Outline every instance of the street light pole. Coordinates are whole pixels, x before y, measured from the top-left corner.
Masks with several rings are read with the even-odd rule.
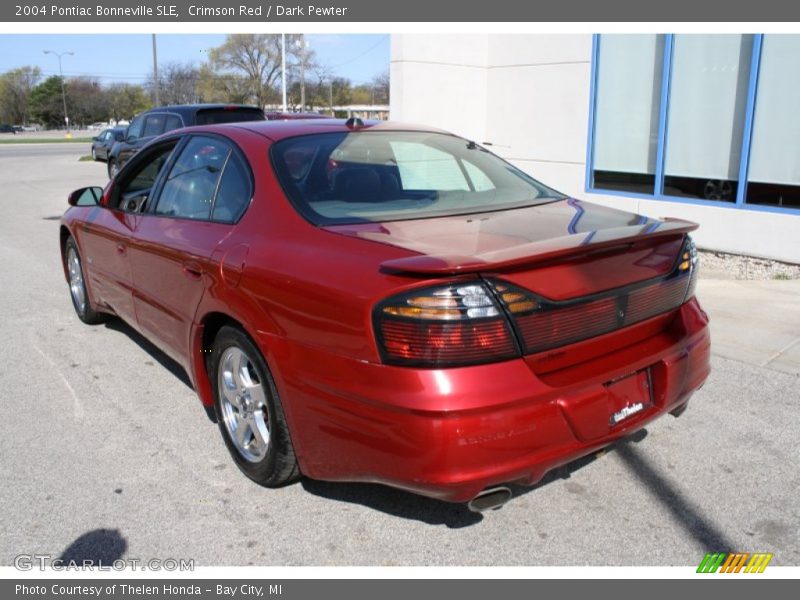
[[[306,43],[304,34],[301,34],[300,45],[300,62],[301,96],[301,112],[305,112],[306,95],[305,82],[305,72],[306,50]]]
[[[74,52],[68,51],[59,53],[51,50],[45,50],[43,54],[51,54],[56,55],[58,59],[60,80],[61,84],[64,118],[67,132],[65,137],[71,137],[70,130],[66,99],[65,86],[62,67],[62,56],[67,55],[74,56]]]
[[[285,33],[281,33],[281,58],[282,100],[282,109],[283,113],[287,113],[287,93],[286,70],[286,46]]]
[[[160,84],[158,72],[157,47],[156,42],[156,34],[152,34],[152,53],[153,61],[154,83],[154,100],[155,106],[160,106],[160,94],[159,92]]]

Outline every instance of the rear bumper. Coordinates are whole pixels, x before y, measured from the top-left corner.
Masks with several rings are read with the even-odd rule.
[[[631,332],[616,331],[614,350],[600,357],[544,374],[536,374],[535,360],[518,359],[496,364],[438,370],[393,367],[338,358],[307,347],[285,348],[292,361],[281,360],[276,374],[292,436],[303,473],[312,478],[335,481],[377,482],[455,503],[468,500],[488,486],[511,482],[533,485],[550,470],[592,452],[639,429],[665,413],[680,409],[704,382],[710,370],[710,341],[707,317],[694,298],[664,321],[658,332],[625,347],[618,340]],[[645,374],[650,390],[642,392],[643,408],[614,425],[610,417],[620,406],[608,391],[608,383],[637,372]]]

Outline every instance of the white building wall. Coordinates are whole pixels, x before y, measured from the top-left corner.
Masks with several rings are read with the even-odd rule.
[[[426,35],[407,34],[392,36],[390,74],[391,80],[390,119],[438,127],[477,141],[484,140],[487,110],[486,101],[487,78],[488,35]]]
[[[694,236],[698,244],[704,248],[800,263],[800,215],[728,208],[590,193],[585,192],[592,35],[462,35],[394,34],[392,38],[391,61],[391,119],[439,127],[480,142],[490,144],[493,151],[545,183],[567,194],[590,201],[655,217],[677,217],[697,221],[701,226]]]

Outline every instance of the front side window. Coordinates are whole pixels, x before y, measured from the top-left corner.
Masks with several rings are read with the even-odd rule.
[[[142,135],[142,129],[144,122],[145,116],[138,116],[131,122],[128,128],[126,135],[126,139],[129,141],[133,141],[139,139]]]
[[[467,214],[517,208],[560,199],[565,196],[545,186],[474,143],[451,135],[430,132],[365,130],[351,133],[325,133],[286,139],[275,144],[272,149],[272,160],[278,177],[296,209],[314,224],[341,224],[398,220]]]
[[[220,139],[203,136],[194,136],[188,142],[174,163],[162,188],[155,210],[155,214],[190,219],[209,219],[219,179],[231,153],[231,147]]]
[[[151,153],[132,164],[122,172],[118,187],[116,208],[129,212],[144,212],[147,208],[149,198],[159,174],[169,159],[176,142],[173,142]]]

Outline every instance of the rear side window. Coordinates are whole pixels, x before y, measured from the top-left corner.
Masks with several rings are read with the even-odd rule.
[[[228,109],[222,108],[220,109],[206,109],[198,111],[196,115],[196,125],[203,125],[251,121],[259,121],[266,120],[263,111],[255,108],[232,108]]]
[[[150,137],[160,135],[164,130],[164,126],[165,116],[160,114],[151,114],[146,117],[143,132],[143,137]]]
[[[246,171],[235,154],[231,154],[224,169],[218,188],[217,194],[213,205],[212,220],[227,222],[235,222],[240,218],[247,206],[252,195],[251,191],[250,178]]]
[[[168,132],[183,127],[182,121],[180,117],[176,115],[167,115],[165,121],[164,132]]]

